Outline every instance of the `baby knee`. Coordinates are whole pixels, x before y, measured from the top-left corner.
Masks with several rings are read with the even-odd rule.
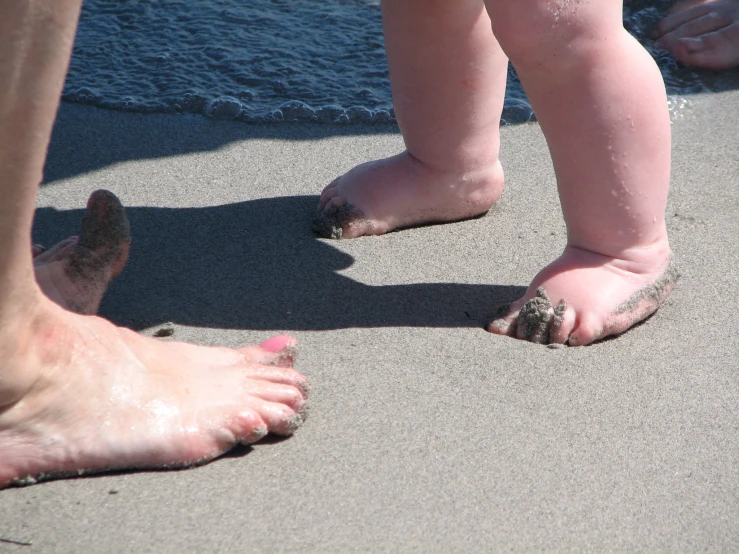
[[[516,66],[546,63],[550,65],[558,61],[565,63],[578,53],[586,53],[590,51],[588,42],[599,39],[600,35],[605,35],[611,16],[603,10],[599,14],[592,8],[590,0],[496,0],[487,2],[493,31],[503,50]]]

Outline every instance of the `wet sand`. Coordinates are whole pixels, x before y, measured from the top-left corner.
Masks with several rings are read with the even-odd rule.
[[[60,113],[39,202],[34,240],[47,245],[76,232],[89,193],[101,187],[113,191],[127,207],[133,239],[129,264],[103,302],[101,315],[150,335],[167,326],[173,339],[236,346],[288,331],[301,341],[297,366],[312,378],[311,416],[294,437],[245,447],[204,467],[181,471],[125,473],[59,481],[0,491],[0,539],[32,543],[32,548],[0,541],[0,552],[405,551],[575,550],[734,551],[739,549],[739,387],[736,315],[739,311],[739,91],[693,97],[694,106],[674,126],[674,169],[667,224],[682,280],[668,302],[651,318],[619,338],[588,347],[552,349],[486,333],[483,329],[499,307],[518,297],[534,274],[564,247],[564,232],[551,164],[536,124],[503,128],[503,156],[508,182],[502,201],[484,218],[351,241],[318,240],[310,228],[320,190],[338,174],[365,160],[397,153],[403,144],[395,127],[251,125],[187,117],[126,114],[66,104]]]

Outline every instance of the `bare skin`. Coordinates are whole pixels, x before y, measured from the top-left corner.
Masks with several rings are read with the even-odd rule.
[[[24,331],[25,339],[2,365],[3,374],[11,377],[10,383],[0,388],[0,486],[31,483],[43,479],[125,468],[181,467],[205,463],[237,445],[254,443],[270,432],[290,436],[304,420],[306,379],[291,368],[294,339],[279,336],[267,343],[239,350],[210,348],[146,338],[127,329],[119,328],[100,318],[73,314],[40,296],[34,319]]]
[[[658,25],[655,37],[678,61],[688,66],[718,70],[724,70],[739,67],[739,0],[692,0],[676,4]]]
[[[423,224],[455,221],[485,214],[502,194],[504,175],[498,158],[500,142],[498,128],[503,104],[508,60],[490,31],[490,21],[481,2],[450,2],[446,0],[433,0],[423,7],[417,2],[382,2],[385,38],[395,111],[407,149],[397,156],[360,165],[327,186],[322,193],[314,227],[322,235],[334,238],[354,238],[365,235],[377,235],[400,228]]]
[[[128,258],[130,247],[129,224],[120,201],[110,191],[98,190],[90,196],[82,223],[79,236],[69,237],[48,250],[39,245],[33,245],[32,252],[39,252],[34,258],[34,269],[37,282],[42,291],[51,299],[64,308],[79,314],[92,315],[97,313],[104,293],[112,280],[122,272]]]
[[[321,197],[316,228],[327,237],[338,220],[341,238],[377,234],[400,227],[432,221],[450,221],[483,212],[483,206],[470,201],[472,193],[494,202],[502,190],[503,173],[498,159],[499,131],[508,57],[514,65],[547,139],[556,173],[562,209],[569,233],[565,253],[535,276],[525,296],[515,303],[509,312],[488,327],[491,332],[541,342],[553,341],[581,345],[623,330],[643,319],[665,300],[674,285],[675,273],[668,271],[671,257],[664,218],[670,170],[670,128],[664,84],[652,58],[622,27],[622,3],[618,0],[597,2],[553,0],[384,0],[382,7],[393,97],[400,126],[408,151],[390,162],[383,160],[357,167],[327,187]],[[541,286],[546,290],[557,308],[557,333],[517,333],[519,314]],[[671,282],[647,305],[633,298],[665,277]],[[478,184],[471,192],[466,187],[469,182]]]
[[[630,260],[609,258],[592,252],[568,247],[562,255],[534,278],[525,296],[512,304],[503,317],[492,322],[487,328],[490,332],[542,344],[567,344],[571,346],[585,345],[605,337],[622,333],[657,310],[674,288],[678,272],[672,267],[652,262],[653,257],[661,259],[650,251],[634,252]],[[662,244],[660,256],[666,256],[669,265],[669,248]]]
[[[74,249],[79,239],[79,236],[72,236],[61,241],[52,247],[48,249],[44,246],[38,243],[32,244],[32,255],[34,259],[34,267],[36,267],[62,260],[68,256]]]
[[[28,245],[39,182],[72,45],[81,0],[0,0],[0,141],[0,280],[0,487],[56,477],[125,468],[180,467],[207,462],[237,444],[250,444],[270,432],[289,436],[305,417],[306,378],[292,368],[295,340],[284,335],[258,345],[239,349],[211,348],[147,338],[93,316],[80,315],[59,306],[70,299],[61,288],[74,285],[73,297],[87,310],[96,310],[110,276],[123,267],[129,245],[120,227],[112,234],[115,206],[106,194],[94,193],[78,238],[49,251]],[[38,281],[48,278],[47,294],[55,289],[60,295],[56,304],[39,288]]]

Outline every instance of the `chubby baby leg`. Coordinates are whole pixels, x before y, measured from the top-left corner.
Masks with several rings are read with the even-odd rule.
[[[605,336],[621,333],[656,310],[668,297],[676,281],[664,218],[669,183],[670,161],[670,126],[664,85],[656,65],[644,49],[622,27],[622,3],[617,0],[487,0],[487,5],[495,34],[517,70],[547,140],[556,173],[561,204],[568,231],[566,251],[534,278],[525,296],[513,304],[508,314],[489,325],[489,331],[539,342],[587,344]]]
[[[408,150],[391,158],[369,162],[356,167],[327,186],[322,193],[313,229],[322,235],[333,238],[352,238],[364,235],[377,235],[399,228],[428,223],[454,221],[482,214],[491,208],[502,192],[503,172],[499,162],[499,122],[504,100],[507,60],[491,31],[489,18],[481,0],[383,0],[382,7],[385,37],[395,112]]]

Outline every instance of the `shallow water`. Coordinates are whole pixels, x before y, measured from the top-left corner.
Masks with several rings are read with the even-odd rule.
[[[203,0],[191,3],[180,0],[85,0],[63,99],[124,111],[201,113],[211,117],[249,121],[381,122],[394,120],[378,0],[310,0],[303,2],[284,0]],[[659,64],[668,87],[672,115],[678,115],[687,103],[682,95],[706,90],[696,74],[678,66],[670,56],[656,49],[648,37],[668,0],[626,2],[625,27],[641,40]],[[514,71],[510,69],[503,122],[516,123],[533,119],[533,113]]]

